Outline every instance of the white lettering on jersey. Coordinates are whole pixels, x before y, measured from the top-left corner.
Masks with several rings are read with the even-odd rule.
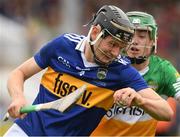
[[[124,65],[127,65],[129,63],[121,58],[117,60],[119,61],[118,62]]]
[[[61,63],[69,68],[70,68],[69,60],[68,62],[67,60],[60,56],[59,55],[58,59]]]
[[[106,113],[105,118],[108,119],[112,119],[110,118],[122,121],[128,123],[133,124],[131,123],[136,123],[138,121],[145,121],[153,118],[148,114],[144,112],[144,110],[136,106],[127,107],[125,106],[126,107],[119,106],[115,104],[114,104],[108,112]]]

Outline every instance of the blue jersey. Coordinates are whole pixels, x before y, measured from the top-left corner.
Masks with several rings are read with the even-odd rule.
[[[61,113],[55,110],[49,110],[29,113],[23,120],[19,119],[15,121],[29,136],[85,136],[89,135],[96,127],[102,118],[113,104],[113,97],[114,91],[121,88],[130,87],[138,91],[142,89],[147,88],[147,85],[143,79],[139,74],[134,68],[130,66],[130,62],[125,58],[122,57],[113,62],[107,68],[103,68],[95,64],[88,62],[85,57],[84,52],[86,37],[75,34],[65,34],[58,37],[50,42],[41,49],[34,57],[35,60],[40,67],[44,69],[47,68],[47,69],[42,78],[38,94],[33,104],[37,104],[42,103],[53,101],[63,97],[69,94],[86,83],[87,89],[82,96],[73,107],[66,112],[65,113]]]

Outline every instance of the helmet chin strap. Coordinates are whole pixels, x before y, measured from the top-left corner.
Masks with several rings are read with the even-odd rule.
[[[94,59],[95,63],[103,67],[107,67],[110,63],[109,61],[109,63],[105,63],[98,59],[94,52],[94,48],[93,45],[89,45],[91,46],[92,53],[93,51]],[[101,51],[101,50],[100,49],[100,51]]]
[[[111,61],[107,63],[105,63],[101,61],[97,58],[95,54],[94,55],[94,61],[98,64],[102,66],[106,67],[111,63],[113,62]],[[101,51],[101,53],[109,58],[113,58],[112,57],[106,54],[103,50],[98,47],[97,50],[99,50],[100,53]],[[94,50],[94,48],[95,47],[91,46],[91,49]]]
[[[136,58],[136,57],[131,58],[131,57],[128,56],[128,58],[131,62],[131,64],[141,64],[145,62],[153,53],[155,49],[155,48],[153,45],[151,52],[148,56],[140,56]]]
[[[137,59],[136,57],[132,58],[128,56],[128,58],[131,62],[131,64],[141,64],[146,61],[148,57],[144,56],[139,56]]]
[[[91,27],[87,37],[88,42],[91,48],[91,50],[93,54],[95,63],[96,63],[101,66],[106,67],[111,63],[105,63],[98,59],[96,55],[95,56],[94,46],[100,38],[104,35],[104,31],[102,30],[98,35],[94,41],[92,41],[90,35],[93,27]],[[97,48],[100,52],[107,56],[106,53],[99,48]]]
[[[98,35],[94,41],[92,41],[90,35],[93,28],[94,27],[91,27],[87,37],[87,42],[88,40],[89,45],[95,45],[96,42],[104,35],[104,31],[101,31]]]

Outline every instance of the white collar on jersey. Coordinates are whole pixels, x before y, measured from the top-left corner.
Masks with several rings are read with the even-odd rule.
[[[142,77],[143,76],[149,71],[149,66],[147,66],[147,67],[139,71],[139,73]]]
[[[78,43],[75,48],[75,49],[79,51],[84,52],[85,44],[87,38],[86,37],[84,38],[80,41]]]
[[[89,62],[88,62],[86,58],[85,57],[84,51],[85,47],[85,44],[87,40],[87,37],[86,37],[80,41],[77,45],[75,49],[80,51],[81,52],[81,56],[84,64],[86,68],[87,67],[95,67],[100,66],[95,63]]]

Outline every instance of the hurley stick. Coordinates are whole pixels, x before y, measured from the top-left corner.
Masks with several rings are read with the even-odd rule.
[[[83,85],[83,86],[79,88],[73,92],[66,96],[54,101],[46,103],[34,105],[30,105],[23,107],[20,109],[20,113],[28,113],[36,111],[47,110],[52,109],[57,110],[61,112],[63,112],[73,105],[81,96],[84,92],[85,91],[87,86],[85,85]],[[7,121],[9,118],[9,113],[7,112],[3,119],[3,121]]]

